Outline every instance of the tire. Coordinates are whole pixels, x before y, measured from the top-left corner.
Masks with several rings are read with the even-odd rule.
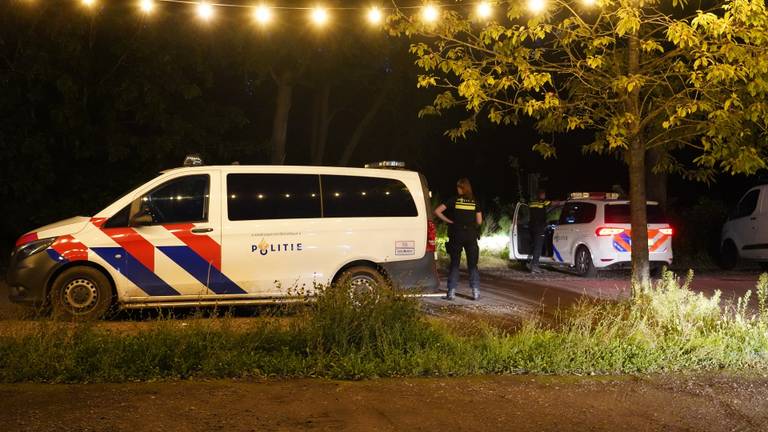
[[[342,272],[335,283],[340,286],[349,286],[353,292],[358,293],[364,291],[374,291],[379,287],[387,284],[388,282],[382,274],[374,268],[366,266],[355,266],[347,269]]]
[[[737,248],[734,243],[730,240],[726,240],[723,244],[721,249],[720,264],[721,268],[725,270],[731,270],[735,268],[738,264],[740,259]]]
[[[111,284],[105,275],[98,270],[90,267],[81,266],[67,269],[56,278],[52,286],[50,294],[50,300],[54,318],[77,321],[91,321],[103,318],[113,304],[113,297]]]
[[[597,271],[592,260],[591,254],[588,249],[584,246],[579,246],[576,250],[574,262],[574,268],[579,276],[588,278],[592,278],[597,275]]]

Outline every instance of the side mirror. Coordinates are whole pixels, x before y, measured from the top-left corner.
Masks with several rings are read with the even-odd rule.
[[[132,226],[143,226],[150,225],[155,221],[148,207],[144,207],[131,217],[129,225]]]

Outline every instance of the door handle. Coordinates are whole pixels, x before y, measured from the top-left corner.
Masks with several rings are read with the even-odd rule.
[[[191,232],[197,234],[201,233],[205,233],[212,232],[213,230],[213,228],[195,228],[191,230]]]

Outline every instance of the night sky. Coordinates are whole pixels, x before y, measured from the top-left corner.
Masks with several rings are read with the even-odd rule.
[[[551,198],[563,198],[570,191],[603,191],[618,183],[627,189],[626,168],[621,161],[608,156],[583,155],[580,147],[591,139],[589,131],[557,137],[558,158],[545,160],[530,149],[540,139],[529,125],[499,127],[482,121],[479,132],[455,143],[442,134],[466,114],[461,110],[438,117],[417,118],[418,111],[434,97],[430,91],[416,88],[415,60],[407,51],[408,41],[346,24],[341,18],[321,35],[288,20],[271,33],[259,32],[228,11],[212,26],[196,24],[187,9],[163,4],[164,13],[143,22],[123,1],[88,14],[72,2],[5,2],[0,9],[0,193],[5,209],[0,220],[0,250],[4,260],[15,238],[34,227],[75,215],[90,215],[162,169],[178,166],[186,153],[199,152],[210,164],[267,164],[276,87],[269,71],[293,66],[300,71],[295,82],[288,129],[287,164],[308,164],[314,96],[325,82],[332,86],[329,104],[334,114],[328,129],[328,142],[323,164],[334,166],[347,140],[376,93],[386,86],[386,100],[367,129],[349,165],[358,166],[376,160],[404,160],[410,168],[424,172],[432,188],[439,196],[453,193],[456,179],[465,175],[473,181],[477,193],[488,205],[496,198],[506,204],[519,196],[517,175],[526,189],[526,174],[540,172]],[[672,176],[669,190],[670,202],[684,208],[705,195],[731,205],[756,178],[722,176],[712,185],[694,184]],[[519,161],[520,171],[511,168],[511,157]]]

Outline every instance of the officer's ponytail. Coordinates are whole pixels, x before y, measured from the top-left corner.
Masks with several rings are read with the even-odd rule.
[[[457,182],[457,188],[459,188],[461,192],[460,194],[462,198],[466,198],[471,200],[475,199],[472,188],[471,184],[468,178],[460,178]]]

